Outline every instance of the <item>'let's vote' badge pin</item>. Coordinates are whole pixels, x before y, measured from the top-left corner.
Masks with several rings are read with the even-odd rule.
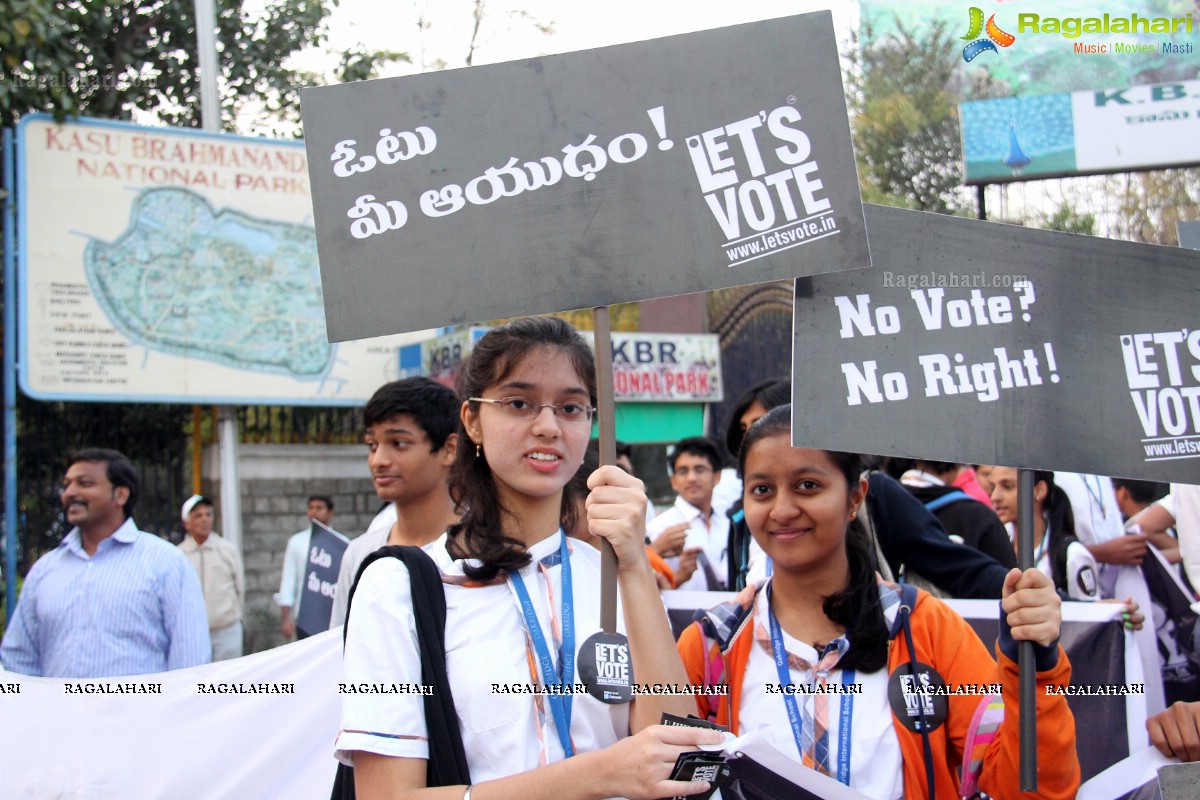
[[[589,694],[604,703],[615,704],[629,703],[633,698],[633,674],[628,640],[623,634],[601,632],[589,637],[579,649],[578,664],[580,678],[587,687]]]

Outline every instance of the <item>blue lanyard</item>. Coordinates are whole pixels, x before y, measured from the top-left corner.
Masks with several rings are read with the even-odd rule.
[[[839,695],[839,717],[840,721],[839,734],[838,771],[837,779],[843,784],[849,786],[850,780],[850,769],[852,714],[854,695],[850,694]],[[854,670],[844,670],[842,685],[847,686],[853,684],[855,676]]]
[[[1106,519],[1107,513],[1103,497],[1103,484],[1098,476],[1081,475],[1083,481],[1088,493],[1100,510],[1102,519]],[[1088,478],[1094,476],[1096,483],[1094,490]]]
[[[787,661],[787,653],[779,624],[770,606],[770,585],[767,589],[768,613],[773,654],[785,705],[795,741],[802,760],[804,752],[802,722],[794,694],[788,693],[785,688],[793,683]],[[839,734],[837,780],[848,787],[850,780],[851,734],[853,702],[853,694],[839,694]],[[853,683],[856,673],[852,670],[843,670],[842,686],[847,686]]]
[[[526,628],[535,648],[541,667],[544,685],[552,684],[552,678],[557,678],[558,692],[550,692],[545,696],[550,705],[558,735],[566,758],[574,755],[570,734],[570,724],[572,709],[575,658],[571,567],[567,539],[563,533],[560,551],[561,565],[562,599],[561,624],[563,641],[559,659],[559,669],[555,669],[546,641],[528,592],[519,573],[514,571],[509,575],[522,607]],[[552,616],[554,609],[548,610]]]

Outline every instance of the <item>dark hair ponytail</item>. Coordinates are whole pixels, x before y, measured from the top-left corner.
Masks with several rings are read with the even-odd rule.
[[[464,573],[473,580],[489,581],[501,571],[511,572],[529,564],[530,558],[524,543],[503,533],[504,508],[485,456],[476,454],[476,445],[460,426],[456,455],[448,480],[450,495],[463,514],[462,519],[448,530],[447,550],[453,558],[474,558],[481,562],[479,567],[465,566]],[[457,383],[458,394],[463,400],[484,395],[487,389],[504,381],[523,360],[537,348],[559,349],[566,353],[588,392],[591,404],[596,404],[595,367],[594,355],[586,343],[568,323],[556,317],[532,317],[518,319],[491,330],[480,339],[459,372]],[[576,488],[570,482],[563,489],[560,522],[565,531],[573,530],[577,519]]]
[[[873,672],[886,666],[888,633],[883,613],[873,559],[873,546],[866,531],[858,520],[852,520],[846,530],[845,545],[849,568],[849,582],[846,588],[824,599],[823,611],[827,618],[844,628],[851,646],[839,663],[839,668]],[[785,404],[773,408],[750,428],[743,438],[739,455],[739,471],[744,479],[748,452],[760,441],[778,435],[791,435],[791,405]],[[861,474],[861,455],[854,453],[827,450],[826,453],[838,468],[846,482],[848,493],[852,493],[859,483]]]
[[[1066,534],[1075,537],[1075,521],[1069,498],[1064,490],[1055,483],[1053,471],[1034,471],[1034,485],[1041,481],[1047,484],[1047,495],[1043,505],[1053,535]]]
[[[853,520],[847,528],[845,544],[850,574],[847,588],[826,598],[823,604],[823,611],[828,619],[843,627],[851,646],[838,663],[839,669],[852,669],[864,672],[874,672],[886,667],[888,636],[872,554],[872,546],[868,534],[858,520]]]
[[[1067,591],[1069,586],[1069,578],[1067,572],[1067,551],[1071,543],[1077,541],[1073,512],[1069,498],[1064,490],[1055,483],[1053,471],[1034,471],[1034,487],[1039,481],[1047,484],[1047,494],[1042,506],[1048,522],[1050,539],[1049,562],[1052,578],[1056,588]]]

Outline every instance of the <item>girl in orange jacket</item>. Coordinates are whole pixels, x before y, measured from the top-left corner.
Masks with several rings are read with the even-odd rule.
[[[997,665],[970,626],[944,603],[912,587],[878,581],[867,534],[855,519],[867,493],[855,454],[790,447],[790,405],[773,409],[747,432],[740,455],[746,517],[752,536],[774,561],[774,576],[764,584],[748,587],[731,602],[712,610],[683,634],[678,645],[693,685],[728,684],[728,695],[696,696],[701,714],[740,735],[760,729],[775,748],[869,796],[883,800],[969,797],[979,791],[1002,799],[1019,794],[1016,641],[1034,641],[1037,672],[1038,791],[1026,797],[1073,798],[1080,781],[1073,720],[1064,697],[1048,688],[1070,682],[1070,665],[1058,642],[1061,604],[1050,580],[1037,570],[1011,570],[1004,584]]]

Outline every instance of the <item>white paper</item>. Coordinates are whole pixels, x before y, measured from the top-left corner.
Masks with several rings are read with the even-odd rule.
[[[1080,787],[1076,800],[1113,800],[1139,788],[1148,782],[1157,781],[1158,769],[1167,765],[1180,763],[1178,759],[1169,758],[1153,747],[1146,747],[1096,775]]]
[[[753,731],[726,743],[721,751],[728,759],[738,755],[750,758],[793,783],[827,800],[871,800],[868,796],[852,789],[831,778],[804,766],[799,762],[785,755],[767,741],[759,731]]]

